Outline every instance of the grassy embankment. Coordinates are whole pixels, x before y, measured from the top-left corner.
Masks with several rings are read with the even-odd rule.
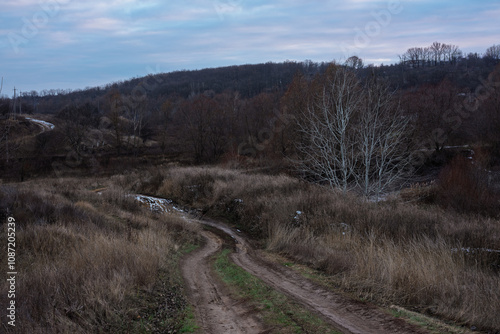
[[[138,204],[120,185],[130,183],[127,177],[115,176],[107,179],[86,178],[82,179],[51,179],[31,181],[27,183],[0,186],[0,210],[4,222],[7,214],[16,219],[16,269],[18,273],[16,285],[16,328],[5,326],[0,330],[15,333],[116,333],[167,332],[181,329],[189,313],[178,268],[178,260],[185,248],[198,242],[193,226],[187,226],[182,219],[156,214]],[[7,284],[5,280],[0,283],[0,305],[7,305]],[[6,268],[6,257],[2,256],[1,268]],[[98,188],[106,188],[101,192],[91,191]],[[5,309],[0,313],[5,320]]]
[[[498,219],[485,217],[477,214],[460,214],[431,204],[405,203],[400,199],[379,203],[369,203],[351,196],[343,196],[319,187],[285,176],[252,175],[239,171],[211,168],[174,168],[145,175],[133,186],[135,190],[169,198],[188,206],[199,208],[208,215],[226,220],[249,234],[265,249],[283,255],[296,262],[305,264],[326,274],[335,286],[360,298],[386,305],[396,305],[454,322],[483,329],[500,329],[500,278],[498,274],[499,254],[484,249],[500,250],[500,223]],[[420,189],[406,194],[406,198],[419,198]],[[471,247],[469,252],[462,249]]]

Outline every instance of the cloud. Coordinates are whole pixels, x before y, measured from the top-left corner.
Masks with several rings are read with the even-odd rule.
[[[3,10],[7,10],[6,11],[14,9],[30,7],[36,6],[41,2],[37,0],[4,0],[2,6]]]
[[[57,31],[50,33],[49,37],[48,35],[48,40],[51,41],[54,46],[60,47],[64,45],[73,44],[77,42],[77,41],[74,36],[74,35],[67,32]]]
[[[102,17],[100,18],[92,18],[84,20],[79,24],[79,29],[90,30],[100,30],[113,31],[117,31],[124,27],[124,23],[119,20],[111,18]]]
[[[257,0],[253,1],[235,0],[187,0],[179,1],[135,0],[86,1],[66,0],[4,0],[0,17],[0,57],[3,61],[2,75],[17,78],[36,89],[40,87],[51,88],[63,82],[71,87],[86,86],[91,82],[108,82],[147,73],[146,67],[159,65],[166,70],[189,69],[246,63],[281,61],[288,59],[326,61],[344,57],[342,45],[352,45],[358,33],[377,20],[372,13],[388,9],[389,0],[353,0],[349,1],[319,0]],[[388,24],[380,26],[380,32],[369,37],[369,43],[352,51],[370,63],[397,61],[397,55],[414,46],[426,46],[435,41],[455,44],[465,49],[482,53],[489,45],[500,43],[500,3],[496,0],[476,2],[460,0],[453,1],[407,0],[401,1],[403,12],[392,15]],[[53,10],[47,23],[22,46],[19,54],[14,53],[7,38],[9,33],[21,34],[26,20],[30,20],[49,3],[59,3],[59,8]]]

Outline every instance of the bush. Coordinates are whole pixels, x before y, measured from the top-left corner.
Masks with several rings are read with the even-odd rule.
[[[500,196],[492,190],[488,183],[488,173],[479,163],[461,156],[457,156],[452,160],[450,164],[443,169],[439,176],[439,184],[436,197],[437,203],[446,208],[452,208],[458,212],[469,213],[477,213],[492,216],[498,216],[500,213]]]

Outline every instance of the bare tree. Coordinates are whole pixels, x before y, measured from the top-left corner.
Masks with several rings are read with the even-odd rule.
[[[424,48],[423,49],[423,61],[424,67],[426,64],[430,64],[432,59],[432,53],[430,47],[426,47]]]
[[[345,61],[345,65],[353,69],[360,69],[364,67],[363,60],[357,56],[351,56]]]
[[[207,134],[208,148],[209,161],[215,161],[224,153],[227,142],[227,134],[229,126],[229,119],[230,115],[226,114],[222,108],[218,105],[214,103],[214,108],[208,116],[207,122],[208,122]]]
[[[354,150],[356,141],[353,130],[355,114],[362,102],[361,88],[357,79],[353,72],[336,65],[331,65],[326,74],[326,78],[320,93],[313,97],[305,110],[299,116],[299,129],[303,134],[304,142],[298,143],[298,150],[301,154],[300,167],[304,172],[313,176],[317,182],[326,182],[333,188],[338,188],[347,191],[355,169],[356,159]]]
[[[222,120],[223,116],[217,114],[219,109],[217,103],[211,98],[204,95],[199,95],[194,97],[190,100],[186,101],[181,105],[180,112],[181,121],[185,128],[183,135],[186,143],[190,145],[196,162],[213,161],[222,153],[224,141],[224,132]]]
[[[443,59],[445,62],[450,61],[451,57],[451,49],[452,51],[451,45],[446,44],[442,44],[441,50],[443,57]]]
[[[414,67],[419,67],[420,65],[421,58],[422,54],[422,49],[417,47],[413,47],[415,48],[409,48],[406,53],[406,57],[413,68]]]
[[[11,123],[9,118],[8,120],[6,120],[2,135],[0,137],[0,143],[5,140],[5,160],[8,165],[9,161],[9,138]],[[3,77],[1,78],[0,89],[0,94],[1,94],[3,87]]]
[[[130,105],[127,109],[127,116],[130,121],[133,135],[128,137],[127,145],[132,146],[134,150],[134,154],[137,156],[139,150],[139,146],[143,129],[144,129],[145,120],[144,116],[146,108],[145,101],[140,101]],[[129,142],[132,141],[132,143]]]
[[[441,61],[441,57],[443,53],[443,44],[438,42],[434,42],[430,47],[430,50],[432,54],[432,56],[434,60],[434,65],[437,66]]]
[[[109,118],[111,122],[115,135],[115,143],[118,155],[121,153],[121,149],[123,145],[123,138],[124,126],[121,113],[124,109],[122,103],[122,98],[121,94],[117,91],[112,91],[109,95],[110,109],[109,114]]]
[[[307,79],[300,71],[294,78],[288,87],[280,102],[283,115],[288,115],[289,118],[295,120],[299,118],[301,113],[306,110],[309,98],[309,83]],[[280,139],[282,146],[282,154],[288,157],[295,156],[297,148],[295,144],[297,142],[303,142],[302,138],[303,134],[300,129],[296,121],[290,121],[283,125],[280,135]]]
[[[410,130],[408,118],[403,116],[400,106],[395,96],[395,92],[390,91],[387,85],[374,79],[364,88],[364,101],[363,106],[360,110],[359,124],[357,130],[358,145],[356,150],[359,158],[357,164],[359,168],[356,174],[357,182],[365,196],[376,195],[377,200],[381,193],[408,175],[409,155],[410,151],[405,138]]]
[[[406,65],[408,58],[408,57],[407,53],[405,53],[401,55],[398,55],[401,64]]]
[[[462,53],[458,46],[451,44],[442,44],[441,48],[444,60],[450,63],[454,63],[461,55]]]
[[[436,67],[439,63],[444,62],[454,63],[462,56],[462,52],[457,45],[434,42],[430,47],[413,47],[408,49],[404,54],[399,56],[402,63],[414,67],[422,67],[428,64],[434,64]]]
[[[450,49],[449,60],[451,63],[455,63],[459,58],[461,58],[463,53],[462,52],[457,45],[450,45]]]
[[[407,118],[403,117],[395,96],[386,86],[375,79],[363,86],[351,70],[343,67],[333,65],[329,69],[324,80],[319,85],[319,93],[313,95],[305,109],[299,116],[298,124],[303,140],[297,144],[300,155],[299,164],[302,171],[311,176],[318,182],[327,183],[333,188],[339,188],[345,191],[356,188],[361,190],[365,196],[378,195],[406,175],[409,152],[405,144],[405,136],[409,127]]]
[[[85,155],[84,152],[94,146],[90,139],[89,132],[91,128],[96,127],[99,123],[99,117],[97,108],[89,103],[79,105],[69,105],[62,109],[57,115],[58,118],[65,121],[62,131],[68,144],[79,159],[80,159]]]
[[[498,45],[494,45],[490,47],[486,50],[485,56],[488,57],[489,57],[495,60],[500,60],[500,44]]]

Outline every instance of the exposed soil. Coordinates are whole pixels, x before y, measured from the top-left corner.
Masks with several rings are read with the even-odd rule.
[[[204,246],[191,254],[183,261],[182,268],[182,274],[187,284],[188,294],[195,309],[195,315],[202,333],[220,334],[223,333],[246,333],[250,334],[257,333],[265,333],[263,326],[250,306],[232,299],[219,281],[215,278],[211,269],[210,257],[222,248],[222,241],[219,237],[212,233],[204,230],[202,234],[206,241]]]

